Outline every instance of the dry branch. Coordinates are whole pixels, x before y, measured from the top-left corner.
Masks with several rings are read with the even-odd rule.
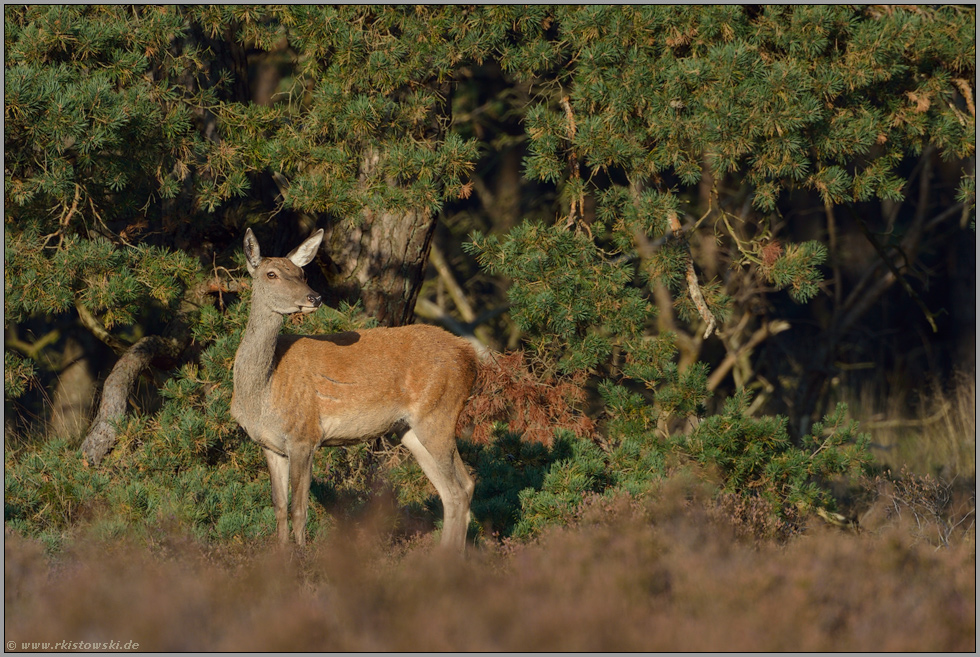
[[[465,321],[471,323],[475,321],[476,315],[466,296],[464,291],[455,278],[439,247],[433,242],[430,247],[430,260],[444,283],[457,308]]]
[[[767,323],[755,331],[748,341],[734,351],[730,351],[722,362],[713,372],[706,383],[709,391],[717,388],[737,362],[740,357],[753,349],[769,337],[791,328],[786,321],[774,321]]]
[[[104,383],[99,408],[81,447],[85,461],[90,465],[98,465],[115,444],[118,423],[124,418],[129,397],[141,372],[157,359],[176,360],[191,342],[190,315],[198,310],[215,282],[209,280],[187,291],[177,314],[167,327],[163,336],[154,335],[144,337],[128,348],[124,346],[121,355]],[[96,321],[96,330],[102,325]],[[104,335],[99,338],[106,342]]]
[[[107,378],[103,387],[102,398],[97,415],[82,445],[82,451],[87,464],[98,465],[115,444],[117,423],[124,417],[129,396],[141,372],[156,358],[162,356],[176,357],[182,349],[176,340],[155,336],[147,336],[138,341],[119,359]]]
[[[687,250],[687,259],[686,278],[691,298],[703,320],[707,325],[703,336],[705,340],[716,331],[717,322],[704,299],[693,263],[693,258],[688,245]],[[676,212],[671,211],[668,217],[671,229],[676,238],[681,238],[683,234],[683,229]]]
[[[706,324],[706,329],[701,340],[709,338],[716,331],[717,321],[709,309],[703,296],[693,263],[693,256],[690,251],[689,244],[685,241],[687,260],[685,276],[688,284],[689,294],[699,313]],[[637,231],[633,235],[638,255],[645,260],[652,257],[655,249],[664,242],[665,238],[652,242],[643,232]],[[670,211],[668,219],[672,234],[675,239],[683,239],[684,229],[676,212]],[[631,185],[631,189],[635,203],[638,196],[639,190],[635,185]],[[666,308],[670,304],[661,304]]]
[[[565,112],[568,121],[569,161],[571,178],[576,181],[580,180],[580,168],[577,154],[574,147],[574,141],[577,130],[577,126],[568,96],[563,96],[560,101],[561,106]],[[580,221],[591,238],[591,231],[584,222],[584,192],[580,192],[576,197],[571,200],[567,227],[578,226]]]

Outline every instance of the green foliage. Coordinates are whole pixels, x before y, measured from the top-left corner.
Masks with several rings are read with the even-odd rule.
[[[11,400],[20,397],[30,384],[36,373],[36,368],[32,362],[13,353],[5,351],[4,356],[4,374],[5,400]]]
[[[27,535],[38,536],[54,548],[71,536],[76,526],[85,518],[108,530],[145,532],[157,523],[175,523],[203,538],[215,540],[255,538],[272,534],[275,529],[265,458],[260,448],[247,438],[230,416],[233,360],[247,316],[246,299],[231,305],[223,316],[208,310],[197,335],[222,334],[203,350],[199,364],[186,364],[162,387],[163,406],[155,415],[134,414],[120,425],[116,445],[98,469],[85,466],[75,446],[66,441],[50,441],[5,452],[5,522]],[[360,327],[357,308],[346,307],[331,313],[319,313],[302,318],[307,325],[292,330],[332,332]],[[317,467],[327,487],[342,486],[343,468],[327,469],[339,458],[329,450],[318,459]],[[307,528],[314,535],[330,523],[322,505],[313,504]]]
[[[686,291],[690,251],[677,224],[713,233],[771,286],[804,303],[817,295],[828,253],[820,242],[777,242],[772,227],[789,190],[810,192],[828,206],[905,197],[905,158],[932,146],[947,160],[974,156],[975,7],[649,5],[645,6],[446,6],[151,6],[37,5],[5,8],[5,290],[5,327],[89,311],[107,328],[131,337],[162,332],[207,271],[220,272],[243,226],[287,209],[328,222],[356,222],[369,211],[434,213],[473,190],[470,175],[485,146],[480,131],[452,112],[460,82],[482,65],[495,65],[529,103],[514,110],[524,126],[524,176],[556,188],[557,222],[525,221],[505,234],[473,234],[467,249],[489,275],[509,278],[510,313],[538,367],[550,375],[588,375],[603,442],[560,436],[550,450],[499,431],[490,445],[464,447],[479,481],[473,514],[494,533],[530,537],[549,524],[570,522],[587,495],[645,495],[676,449],[722,472],[725,491],[765,498],[775,510],[831,504],[824,480],[863,463],[866,440],[844,423],[840,408],[794,445],[782,417],[748,417],[745,392],[731,398],[720,415],[707,416],[707,365],[680,365],[673,335],[656,333],[652,292],[662,283],[674,297],[678,318],[692,324],[700,318]],[[229,417],[231,369],[249,294],[245,289],[237,303],[202,306],[189,327],[194,343],[162,389],[159,411],[134,413],[120,428],[119,444],[100,468],[85,468],[71,444],[55,441],[5,450],[5,522],[55,544],[85,518],[96,518],[110,531],[173,518],[214,540],[265,536],[273,529],[263,457]],[[364,497],[374,473],[365,447],[318,456],[320,498]],[[744,190],[744,204],[760,213],[736,231],[710,184],[710,212],[695,222],[686,213],[706,174]],[[272,57],[283,79],[263,105],[243,95],[249,72],[234,65],[253,58]],[[286,331],[325,332],[364,324],[355,306],[309,315]],[[21,397],[34,373],[32,362],[6,352],[5,397]],[[733,303],[719,281],[700,281],[709,310],[724,322]],[[429,505],[416,471],[407,466],[388,475],[410,483],[402,504]],[[975,207],[975,174],[965,171],[956,199]],[[314,504],[309,528],[317,532],[330,524],[322,505]],[[702,420],[691,436],[672,438],[671,431],[697,416]],[[258,182],[274,178],[281,196],[267,202]],[[595,221],[580,217],[586,196]]]
[[[475,520],[487,536],[510,536],[520,518],[520,500],[524,490],[539,490],[549,469],[555,458],[554,452],[541,443],[522,440],[521,435],[507,431],[505,427],[497,426],[493,434],[493,440],[488,444],[461,443],[460,449],[462,458],[474,469],[476,484],[471,512]]]
[[[767,501],[775,513],[781,514],[790,507],[809,510],[819,507],[832,507],[834,502],[826,486],[830,477],[847,474],[854,475],[869,463],[868,443],[870,439],[867,434],[858,434],[856,424],[845,420],[846,408],[842,403],[822,422],[814,424],[810,435],[803,438],[799,447],[794,446],[786,431],[786,420],[779,416],[755,418],[746,415],[751,396],[743,389],[727,400],[722,413],[706,418],[690,436],[680,438],[680,446],[700,464],[719,468],[724,490],[747,496],[757,496]]]
[[[179,180],[192,150],[202,143],[181,101],[197,105],[213,101],[213,96],[188,97],[179,86],[178,76],[201,69],[200,53],[171,53],[170,44],[183,35],[186,26],[180,10],[132,9],[120,6],[28,6],[5,11],[6,44],[5,73],[5,147],[9,156],[5,183],[7,198],[15,204],[17,214],[55,219],[45,211],[55,205],[64,223],[84,212],[87,221],[108,221],[129,216],[140,206],[146,204],[158,185],[174,176]]]
[[[580,234],[553,227],[525,223],[513,230],[502,240],[495,236],[474,235],[472,243],[465,246],[491,275],[505,273],[513,279],[507,294],[512,304],[511,316],[529,336],[529,346],[543,361],[554,360],[562,372],[591,369],[610,356],[616,336],[638,334],[652,314],[652,308],[637,289],[629,285],[632,275],[629,267],[604,257],[593,241]]]
[[[827,258],[827,248],[822,244],[813,240],[797,245],[788,245],[785,252],[770,265],[764,262],[761,269],[767,279],[779,289],[787,288],[791,297],[796,301],[805,302],[816,296],[821,278],[817,266],[823,264]]]
[[[519,494],[521,517],[514,529],[514,535],[519,538],[532,536],[548,525],[564,525],[575,519],[574,515],[587,493],[603,491],[606,487],[609,474],[603,453],[595,445],[567,434],[557,436],[553,450],[554,461],[545,474],[540,489],[526,488]]]
[[[5,250],[7,270],[5,278],[4,310],[8,321],[20,321],[39,314],[66,312],[78,303],[100,316],[107,330],[120,325],[131,326],[152,307],[172,316],[185,290],[201,277],[200,265],[183,252],[145,245],[120,250],[104,239],[83,240],[73,236],[66,239],[51,258],[46,250],[46,240],[33,226],[22,232],[9,235]]]

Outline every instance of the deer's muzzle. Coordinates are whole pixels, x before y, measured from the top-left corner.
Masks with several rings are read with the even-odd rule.
[[[300,307],[301,312],[306,313],[312,312],[316,310],[322,303],[322,299],[321,295],[313,294],[308,294],[306,300],[308,305],[304,305]]]

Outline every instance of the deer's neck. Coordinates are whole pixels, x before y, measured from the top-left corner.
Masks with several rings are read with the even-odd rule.
[[[282,316],[277,313],[256,309],[254,305],[235,357],[233,373],[235,406],[242,410],[261,408],[265,404],[268,394],[278,336],[283,322]]]

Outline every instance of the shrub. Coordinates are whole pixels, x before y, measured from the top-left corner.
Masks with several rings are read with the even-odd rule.
[[[839,475],[857,475],[871,462],[868,450],[869,436],[857,433],[857,423],[845,421],[846,407],[842,404],[822,422],[814,424],[810,435],[804,437],[798,447],[793,444],[786,430],[786,419],[778,416],[757,418],[749,417],[746,412],[751,400],[748,392],[740,391],[726,401],[722,413],[705,418],[691,435],[680,437],[679,445],[700,464],[717,468],[721,475],[723,492],[764,500],[775,515],[785,517],[794,508],[805,512],[819,508],[834,508],[834,499],[826,485],[830,478]]]

